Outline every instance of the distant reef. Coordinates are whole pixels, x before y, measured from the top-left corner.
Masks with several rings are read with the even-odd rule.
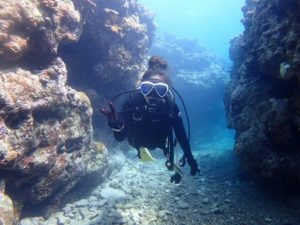
[[[226,91],[225,102],[229,127],[234,128],[236,132],[235,152],[239,155],[244,166],[249,170],[265,180],[271,180],[283,182],[289,185],[300,182],[300,13],[300,5],[299,1],[288,0],[284,1],[278,0],[247,0],[246,5],[243,9],[244,17],[243,22],[245,29],[243,34],[232,40],[230,52],[234,64],[231,74],[231,80]]]
[[[19,219],[23,206],[58,204],[64,195],[79,182],[100,181],[107,176],[108,166],[105,147],[102,143],[94,141],[92,123],[93,105],[114,93],[108,86],[112,84],[113,91],[119,91],[134,85],[134,81],[143,67],[143,62],[152,38],[155,26],[152,21],[152,15],[134,0],[60,0],[11,0],[0,2],[0,224],[11,224]]]
[[[170,67],[169,73],[175,88],[178,89],[186,104],[191,123],[192,135],[190,144],[198,146],[206,142],[211,142],[219,138],[217,133],[224,129],[224,107],[222,101],[224,94],[225,85],[229,80],[229,74],[226,68],[226,63],[220,59],[211,51],[201,45],[196,39],[178,38],[170,34],[160,34],[155,37],[150,51],[151,55],[159,55],[166,59]]]
[[[229,75],[225,69],[225,63],[220,59],[211,51],[202,46],[196,39],[178,38],[170,34],[157,34],[149,53],[159,55],[167,60],[170,67],[170,73],[172,80],[196,86],[199,90],[204,89],[208,90],[213,89],[218,89],[226,83],[229,79]]]

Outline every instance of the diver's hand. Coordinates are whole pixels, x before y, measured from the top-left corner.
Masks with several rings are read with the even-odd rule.
[[[110,110],[107,108],[101,108],[100,111],[101,112],[107,117],[108,121],[108,126],[113,129],[113,130],[118,132],[122,130],[124,127],[124,123],[122,119],[118,117],[115,109],[111,102],[109,104]]]
[[[197,172],[200,173],[200,171],[198,167],[197,161],[193,158],[189,159],[187,159],[187,161],[191,168],[190,175],[195,176]]]
[[[175,174],[171,176],[170,181],[172,184],[174,182],[176,184],[180,183],[180,182],[182,178],[180,174],[179,173],[175,173]]]
[[[104,108],[101,108],[100,111],[102,113],[109,119],[107,120],[113,120],[117,119],[117,114],[115,109],[111,101],[109,104],[109,108],[111,109],[108,109],[108,107]]]

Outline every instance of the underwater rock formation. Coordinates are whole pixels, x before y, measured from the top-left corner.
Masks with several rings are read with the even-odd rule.
[[[260,177],[289,182],[300,182],[300,97],[299,93],[300,83],[300,5],[299,1],[261,0],[247,0],[246,5],[243,9],[245,30],[243,34],[232,40],[230,53],[234,64],[231,76],[231,80],[226,92],[225,102],[229,127],[236,129],[236,137],[235,150],[240,157],[245,167]]]
[[[14,216],[14,212],[13,203],[11,199],[6,195],[5,194],[5,182],[2,180],[0,180],[0,224],[9,225],[13,225],[15,221]]]
[[[196,85],[198,88],[206,90],[220,88],[217,86],[224,86],[229,77],[228,73],[224,69],[223,61],[222,63],[212,52],[208,50],[204,47],[199,44],[197,40],[187,39],[179,39],[169,34],[161,35],[156,37],[152,47],[150,53],[162,56],[164,58],[167,60],[171,68],[170,73],[174,80],[179,80],[186,83]]]
[[[0,53],[1,67],[3,67],[5,63],[14,62],[23,62],[21,61],[31,62],[31,66],[37,67],[40,64],[47,64],[47,60],[53,58],[57,54],[58,46],[71,41],[77,41],[80,35],[82,26],[81,17],[79,11],[75,10],[74,6],[70,0],[63,1],[51,0],[44,0],[38,1],[26,0],[22,1],[14,0],[8,1],[0,1]]]
[[[66,63],[71,74],[68,81],[70,85],[87,92],[88,96],[91,97],[92,104],[98,107],[102,103],[104,99],[110,98],[117,93],[133,88],[138,76],[144,68],[143,66],[146,55],[153,38],[155,26],[153,23],[153,15],[135,0],[95,0],[91,1],[96,5],[80,0],[74,0],[75,5],[82,13],[83,20],[85,21],[80,39],[77,43],[61,46],[59,53]]]
[[[23,202],[38,203],[56,194],[67,191],[75,185],[82,178],[91,173],[101,175],[106,164],[104,155],[93,142],[91,121],[92,109],[88,98],[83,92],[77,92],[65,85],[67,73],[64,63],[58,58],[49,68],[35,73],[20,68],[8,71],[1,71],[0,76],[0,107],[0,174],[6,179],[8,192],[17,200]]]
[[[78,92],[66,85],[68,73],[65,63],[57,55],[57,50],[59,46],[79,39],[83,22],[79,13],[70,0],[60,1],[52,0],[30,1],[13,1],[0,1],[0,179],[4,179],[6,183],[6,194],[14,201],[25,206],[48,202],[57,205],[63,195],[79,182],[90,179],[99,180],[106,176],[108,166],[105,146],[93,141],[92,115],[93,111],[88,97],[82,92]],[[0,220],[3,219],[0,213]]]

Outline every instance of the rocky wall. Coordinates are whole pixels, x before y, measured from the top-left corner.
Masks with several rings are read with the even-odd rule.
[[[291,0],[286,1],[274,0],[247,0],[246,5],[243,9],[244,17],[243,22],[245,29],[243,34],[232,40],[230,52],[234,64],[231,74],[231,81],[226,90],[225,101],[228,122],[228,126],[236,130],[235,151],[240,157],[243,164],[246,168],[260,177],[277,181],[284,181],[290,185],[300,181],[300,84],[300,2]]]
[[[136,0],[96,0],[90,1],[74,0],[76,7],[82,12],[84,23],[83,32],[78,42],[74,44],[61,46],[59,53],[67,64],[72,75],[68,81],[70,85],[86,92],[90,98],[93,105],[98,108],[108,99],[120,92],[132,89],[140,74],[144,69],[143,64],[154,35],[155,26],[153,22],[153,15]],[[100,118],[96,110],[94,120]]]
[[[29,67],[38,68],[42,66],[46,67],[53,58],[57,56],[58,47],[60,44],[67,43],[78,40],[82,29],[82,22],[80,14],[74,7],[74,6],[70,0],[63,1],[51,0],[43,0],[39,1],[35,0],[27,0],[21,1],[15,0],[7,1],[1,0],[0,17],[0,52],[1,68],[10,67],[14,65],[14,63],[23,64]]]
[[[87,180],[102,180],[106,175],[108,165],[105,146],[93,140],[92,116],[93,112],[90,101],[85,93],[76,91],[66,84],[68,76],[73,76],[67,70],[65,63],[58,56],[58,46],[79,40],[83,23],[80,12],[76,9],[72,1],[41,0],[5,1],[0,0],[0,181],[5,183],[5,198],[0,197],[0,211],[7,210],[2,207],[9,195],[16,209],[16,214],[20,214],[21,206],[41,204],[58,204],[62,197],[67,192],[80,181]],[[0,218],[2,222],[9,217],[4,218],[1,212]]]

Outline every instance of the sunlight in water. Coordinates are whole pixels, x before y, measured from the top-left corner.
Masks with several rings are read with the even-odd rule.
[[[199,40],[199,42],[215,52],[220,57],[228,59],[229,40],[234,37],[243,32],[243,27],[241,23],[242,15],[241,7],[245,4],[245,0],[223,1],[225,0],[212,0],[208,1],[202,0],[191,0],[187,1],[183,0],[140,0],[140,2],[144,4],[155,13],[155,20],[158,26],[158,32],[165,32],[170,33],[178,37],[187,38],[194,38]]]

